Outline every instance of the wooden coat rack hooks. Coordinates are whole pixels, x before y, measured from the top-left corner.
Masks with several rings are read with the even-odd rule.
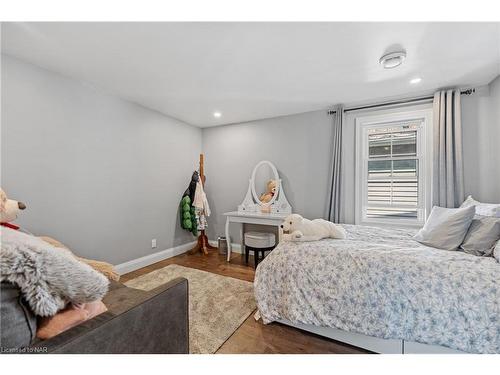
[[[191,254],[195,254],[201,252],[207,256],[209,250],[217,250],[217,247],[211,246],[209,243],[208,238],[205,232],[205,230],[201,230],[197,240],[197,244],[187,253]],[[204,174],[204,155],[200,153],[199,164],[199,173],[200,181],[203,187],[205,187],[206,176]]]

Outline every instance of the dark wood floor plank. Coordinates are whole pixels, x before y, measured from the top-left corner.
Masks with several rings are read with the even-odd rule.
[[[277,323],[264,325],[261,320],[255,321],[253,312],[245,321],[222,346],[217,353],[224,354],[319,354],[327,353],[332,354],[357,354],[368,353],[365,350],[312,334]],[[184,254],[167,259],[121,276],[120,282],[124,282],[164,267],[170,264],[174,264],[206,271],[225,276],[253,282],[255,272],[252,266],[253,261],[251,256],[248,267],[245,263],[244,258],[239,254],[233,254],[230,263],[226,262],[224,255],[219,255],[216,251],[212,251],[206,256],[200,253],[192,255]]]

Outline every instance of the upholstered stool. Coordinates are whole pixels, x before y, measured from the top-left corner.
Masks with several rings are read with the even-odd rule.
[[[274,249],[275,245],[275,236],[273,233],[259,232],[247,232],[244,234],[245,252],[245,258],[247,265],[249,258],[249,252],[252,251],[254,252],[255,267],[256,269],[259,262],[259,252],[263,260],[264,259],[266,251],[270,251]]]

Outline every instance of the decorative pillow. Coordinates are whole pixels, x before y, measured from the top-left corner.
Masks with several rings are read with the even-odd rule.
[[[496,243],[500,238],[500,218],[489,217],[485,216],[477,216],[473,219],[463,242],[460,247],[464,252],[479,256],[491,256]]]
[[[40,322],[39,327],[36,334],[39,339],[49,339],[98,315],[107,311],[106,307],[101,300],[88,303],[79,306],[71,305],[63,310],[51,317],[42,318]]]
[[[474,206],[476,207],[476,214],[483,216],[500,217],[500,204],[484,203],[477,201],[470,195],[469,195],[459,208],[464,208]]]
[[[428,219],[424,226],[414,237],[415,240],[425,245],[446,250],[456,250],[462,243],[472,221],[475,213],[475,207],[459,208],[456,209],[434,206]]]

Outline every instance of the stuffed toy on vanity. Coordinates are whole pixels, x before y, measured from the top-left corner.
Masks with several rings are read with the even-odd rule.
[[[267,189],[265,193],[261,194],[259,200],[264,203],[269,203],[273,198],[276,193],[277,185],[277,181],[275,180],[269,180],[266,185]]]
[[[280,226],[284,231],[283,240],[288,241],[302,242],[311,241],[317,241],[325,238],[344,239],[346,238],[346,233],[344,228],[331,222],[321,219],[309,220],[298,214],[291,214],[285,218],[284,222]]]

